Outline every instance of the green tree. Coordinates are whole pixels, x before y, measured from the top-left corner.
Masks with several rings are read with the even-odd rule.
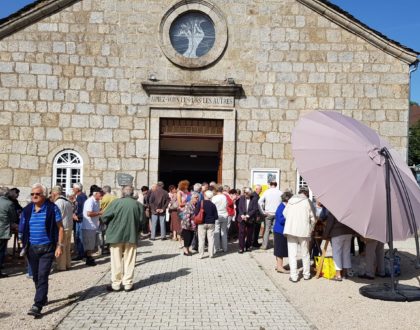
[[[415,124],[409,128],[409,134],[408,139],[409,137],[408,158],[408,164],[411,165],[415,165],[420,164],[420,120]]]

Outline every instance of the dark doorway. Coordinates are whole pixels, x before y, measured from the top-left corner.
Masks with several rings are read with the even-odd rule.
[[[186,179],[192,184],[212,181],[221,182],[221,177],[222,153],[221,149],[223,140],[223,120],[169,119],[161,119],[159,166],[159,180],[164,182],[166,187],[172,184],[177,186],[178,182]]]

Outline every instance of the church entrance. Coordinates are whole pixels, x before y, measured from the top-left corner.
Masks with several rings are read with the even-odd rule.
[[[166,188],[172,184],[177,186],[178,182],[185,179],[189,181],[191,185],[197,182],[201,183],[213,181],[222,182],[222,157],[223,135],[223,120],[160,118],[160,125],[159,148],[159,171],[158,176],[159,180],[164,182]]]

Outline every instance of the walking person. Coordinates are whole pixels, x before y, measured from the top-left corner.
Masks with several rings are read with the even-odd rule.
[[[286,192],[282,194],[282,202],[278,207],[275,214],[275,219],[273,228],[274,240],[274,254],[276,258],[276,266],[275,270],[279,273],[289,274],[289,271],[284,268],[283,258],[288,257],[287,238],[283,234],[286,221],[283,212],[289,200],[292,196],[292,192]]]
[[[273,181],[270,184],[270,188],[265,191],[262,195],[258,202],[260,209],[264,217],[264,230],[263,241],[261,247],[262,250],[267,250],[269,243],[269,238],[272,227],[274,220],[276,211],[278,207],[282,201],[282,193],[277,187],[277,182]]]
[[[34,282],[36,290],[33,305],[28,312],[28,315],[40,318],[42,309],[48,303],[48,280],[54,258],[58,258],[62,255],[64,232],[60,210],[56,205],[47,199],[47,188],[39,183],[32,185],[31,194],[31,202],[23,209],[19,227],[19,236],[22,241],[23,249],[27,254],[28,261],[31,267]]]
[[[239,253],[243,253],[245,251],[249,251],[252,249],[253,237],[255,231],[254,228],[256,218],[259,212],[258,207],[258,195],[253,194],[251,188],[247,187],[244,190],[244,194],[239,199],[237,211],[237,216],[239,228]]]
[[[51,201],[55,203],[59,209],[61,214],[64,232],[63,243],[63,252],[61,256],[57,260],[57,271],[63,271],[71,269],[71,239],[73,228],[73,204],[67,199],[63,195],[62,187],[57,185],[51,189]]]
[[[7,251],[7,247],[8,241],[11,237],[11,231],[18,221],[18,216],[14,204],[7,196],[9,189],[6,187],[0,187],[0,278],[8,277],[8,275],[2,272],[3,265],[5,256]]]
[[[149,208],[150,206],[152,224],[151,229],[151,240],[155,240],[156,236],[156,230],[158,221],[159,221],[160,227],[161,240],[166,240],[166,228],[165,219],[166,209],[168,206],[170,201],[168,193],[163,189],[163,184],[164,183],[160,182],[156,185],[156,189],[150,193],[149,202]]]
[[[315,224],[315,212],[313,208],[313,204],[309,201],[309,190],[305,187],[303,187],[299,190],[298,195],[294,195],[289,201],[283,212],[286,219],[286,221],[283,234],[287,237],[288,254],[290,269],[290,281],[296,283],[298,280],[297,257],[298,245],[301,249],[303,268],[303,277],[305,281],[311,279],[309,245],[312,230]]]
[[[103,222],[107,225],[106,236],[106,243],[110,245],[111,269],[111,285],[106,288],[110,291],[119,291],[123,288],[125,292],[133,290],[133,282],[136,256],[137,242],[141,227],[141,222],[143,218],[143,206],[137,200],[133,199],[134,188],[129,185],[122,188],[122,198],[114,200],[107,208],[102,216]]]
[[[198,225],[199,252],[199,257],[201,260],[204,256],[205,240],[207,236],[208,242],[208,249],[209,257],[213,259],[214,253],[214,237],[215,223],[218,218],[218,215],[216,207],[211,201],[213,195],[213,191],[207,190],[204,194],[204,200],[196,204],[195,215],[199,213],[201,206],[204,210],[204,219],[203,223]]]
[[[227,228],[228,224],[227,199],[223,192],[223,186],[219,186],[215,188],[216,193],[213,197],[211,201],[215,204],[218,214],[218,218],[215,223],[214,240],[215,251],[216,253],[220,251],[227,252],[228,246],[227,236],[228,230]]]
[[[196,225],[193,220],[197,203],[199,203],[200,196],[198,192],[192,192],[190,200],[185,206],[181,223],[182,229],[182,235],[184,243],[184,256],[191,256],[190,247],[192,243],[196,229]]]
[[[337,220],[335,216],[330,212],[328,212],[326,226],[324,230],[324,239],[331,239],[332,251],[333,255],[333,259],[336,271],[336,275],[333,279],[337,281],[342,281],[343,278],[347,278],[348,274],[352,275],[351,252],[351,242],[354,231],[350,228]]]

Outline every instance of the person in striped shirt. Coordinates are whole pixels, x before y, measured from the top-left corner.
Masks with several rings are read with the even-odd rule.
[[[31,202],[23,209],[19,229],[19,236],[22,242],[23,248],[26,251],[28,260],[32,270],[36,291],[33,305],[27,314],[36,317],[41,317],[41,311],[48,301],[48,278],[54,258],[60,257],[63,252],[63,247],[64,231],[61,213],[58,207],[47,198],[47,188],[39,183],[32,185],[31,196]]]

